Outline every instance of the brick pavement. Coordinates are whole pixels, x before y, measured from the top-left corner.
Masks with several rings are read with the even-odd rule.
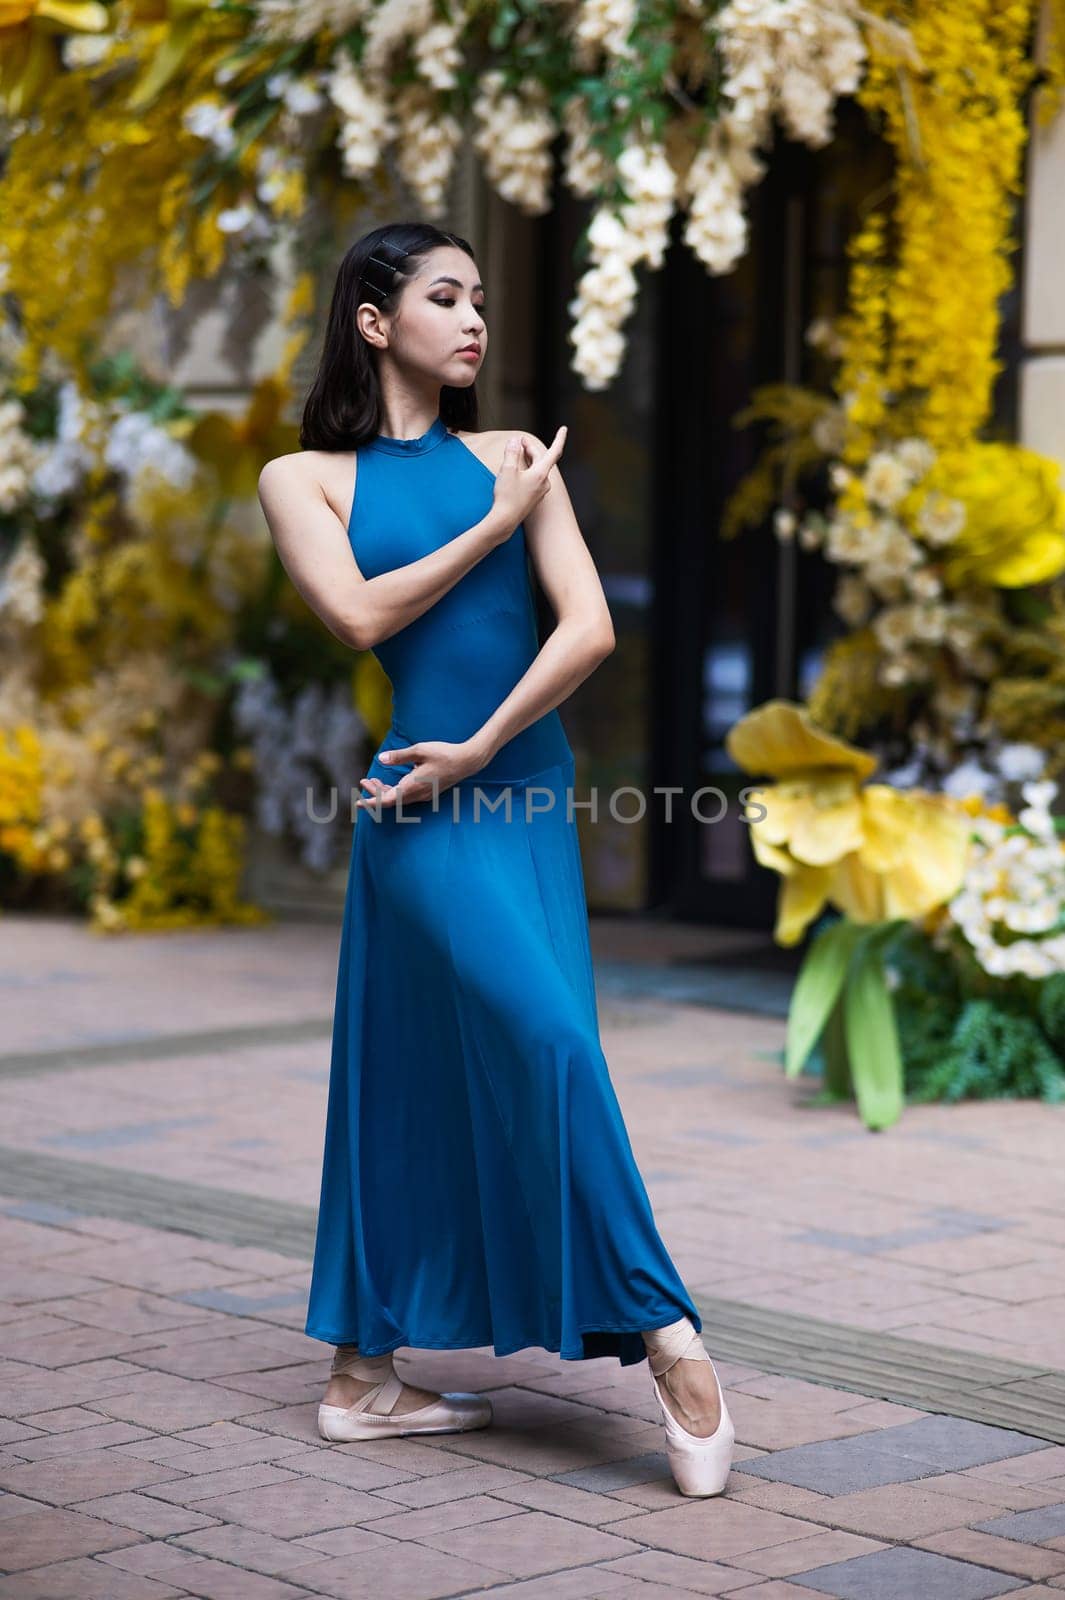
[[[673,1489],[645,1368],[567,1361],[535,1348],[499,1360],[488,1351],[400,1351],[402,1373],[429,1386],[491,1391],[497,1421],[473,1434],[328,1447],[313,1427],[330,1351],[301,1333],[308,1272],[300,1230],[316,1199],[326,1076],[321,1020],[331,1007],[337,931],[327,924],[103,940],[62,919],[0,918],[0,976],[7,995],[0,1075],[0,1143],[19,1152],[0,1177],[0,1600],[304,1599],[422,1600],[483,1592],[522,1597],[733,1595],[769,1600],[830,1595],[907,1600],[1065,1594],[1065,1446],[1036,1431],[1065,1398],[1062,1109],[1022,1103],[912,1108],[897,1129],[870,1136],[847,1108],[807,1105],[816,1084],[780,1076],[781,1020],[655,1000],[604,1003],[604,1045],[661,1229],[699,1304],[722,1309],[705,1329],[737,1424],[736,1464],[723,1497],[687,1502]],[[923,1405],[887,1400],[886,1358],[898,1385],[921,1344],[931,1351]],[[596,952],[632,956],[633,927],[594,923]],[[813,1357],[845,1363],[837,1383],[809,1380]],[[1001,1426],[1009,1395],[1028,1402],[1029,1425]],[[193,1029],[200,1045],[183,1053],[172,1037]],[[971,1414],[947,1410],[952,1391]]]

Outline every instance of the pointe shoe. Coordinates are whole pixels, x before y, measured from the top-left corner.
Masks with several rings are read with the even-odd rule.
[[[677,1488],[686,1496],[711,1496],[721,1493],[727,1481],[732,1459],[735,1430],[713,1362],[689,1318],[685,1317],[674,1324],[645,1333],[652,1387],[665,1422],[667,1455]],[[713,1434],[703,1437],[688,1432],[673,1415],[663,1399],[659,1381],[680,1358],[709,1361],[717,1381],[720,1400],[720,1420]]]
[[[348,1442],[417,1434],[433,1434],[474,1429],[486,1426],[492,1421],[493,1409],[489,1398],[474,1393],[444,1392],[433,1401],[419,1408],[397,1414],[392,1412],[403,1391],[403,1382],[393,1370],[391,1356],[362,1358],[356,1350],[338,1350],[333,1359],[332,1375],[345,1374],[366,1381],[380,1380],[350,1407],[320,1404],[318,1411],[318,1430],[321,1437],[332,1442]]]

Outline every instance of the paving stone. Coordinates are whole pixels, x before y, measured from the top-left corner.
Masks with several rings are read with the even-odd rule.
[[[1010,1593],[1024,1586],[1024,1580],[982,1566],[945,1557],[923,1550],[897,1546],[798,1573],[795,1579],[808,1589],[850,1600],[929,1600],[985,1600],[989,1597]]]
[[[787,1578],[816,1566],[849,1559],[884,1547],[881,1542],[838,1529],[829,1529],[803,1537],[769,1545],[763,1549],[745,1551],[736,1561],[743,1567],[766,1577]]]
[[[297,1541],[282,1539],[255,1529],[233,1525],[214,1526],[183,1534],[178,1542],[183,1547],[205,1556],[247,1567],[268,1576],[284,1576],[327,1560],[327,1554]]]
[[[0,1570],[19,1571],[70,1557],[98,1553],[141,1541],[140,1534],[67,1510],[55,1510],[50,1507],[0,1521]]]
[[[390,1540],[387,1548],[359,1551],[357,1562],[345,1557],[330,1560],[307,1570],[308,1579],[313,1578],[315,1592],[342,1600],[441,1600],[446,1596],[464,1595],[497,1585],[505,1575],[483,1564],[440,1552],[415,1543],[399,1545]]]
[[[154,1487],[159,1497],[176,1505],[193,1506],[206,1499],[222,1497],[233,1491],[264,1488],[268,1486],[294,1481],[297,1475],[280,1465],[262,1461],[215,1471],[200,1472]]]
[[[186,1593],[160,1580],[122,1571],[89,1557],[82,1557],[41,1566],[31,1572],[25,1571],[0,1579],[0,1597],[4,1600],[171,1600]]]
[[[945,1415],[930,1415],[912,1422],[880,1430],[876,1436],[885,1449],[935,1463],[945,1470],[958,1470],[1046,1450],[1047,1441],[1027,1434],[1003,1428],[989,1426],[961,1417]]]
[[[72,1509],[159,1538],[206,1526],[212,1520],[182,1506],[174,1506],[151,1496],[128,1492],[103,1496],[75,1503]]]
[[[173,1580],[180,1583],[183,1590],[201,1600],[310,1600],[310,1591],[280,1579],[249,1571],[244,1568],[206,1558],[193,1558],[190,1554],[188,1566],[175,1569]]]
[[[205,1422],[236,1417],[248,1412],[248,1396],[212,1383],[200,1383],[167,1374],[140,1374],[120,1392],[93,1402],[94,1408],[110,1416],[165,1432],[177,1432]]]
[[[668,1458],[663,1450],[644,1453],[621,1460],[550,1474],[552,1480],[558,1483],[601,1493],[670,1476]]]
[[[0,1520],[4,1520],[31,1512],[38,1512],[42,1510],[41,1503],[36,1500],[5,1491],[0,1491]]]
[[[639,1545],[613,1532],[572,1523],[538,1512],[515,1511],[514,1515],[474,1527],[421,1537],[423,1543],[450,1554],[481,1562],[510,1575],[524,1577],[633,1552]]]
[[[848,1493],[862,1489],[916,1479],[941,1470],[938,1466],[886,1451],[879,1444],[880,1433],[864,1433],[857,1436],[802,1445],[778,1451],[756,1460],[743,1462],[743,1472],[751,1476],[784,1481],[828,1495]]]
[[[751,1581],[749,1573],[742,1572],[735,1566],[706,1559],[696,1559],[664,1550],[644,1550],[638,1553],[597,1564],[596,1571],[634,1578],[641,1581],[668,1584],[690,1594],[717,1596],[747,1586]]]
[[[238,1523],[283,1537],[294,1537],[365,1520],[378,1513],[387,1515],[387,1507],[370,1495],[319,1479],[294,1478],[262,1489],[249,1489],[197,1501],[197,1510],[203,1514]]]
[[[947,1470],[958,1470],[1011,1456],[1044,1451],[1046,1442],[1011,1431],[982,1425],[963,1418],[928,1416],[918,1420],[840,1439],[783,1449],[759,1460],[744,1462],[743,1469],[746,1474],[790,1482],[825,1494],[842,1494],[877,1486],[914,1480]]]
[[[175,1469],[121,1456],[110,1450],[89,1450],[49,1460],[23,1464],[0,1472],[0,1487],[55,1505],[62,1505],[92,1497],[163,1482],[178,1475]]]
[[[722,1560],[741,1557],[749,1550],[763,1550],[768,1546],[822,1532],[821,1527],[800,1517],[791,1517],[730,1500],[724,1494],[708,1506],[695,1499],[625,1519],[610,1525],[611,1533],[637,1541],[641,1544],[696,1558]]]
[[[1065,1537],[1065,1502],[1058,1502],[1050,1505],[1012,1513],[975,1523],[974,1527],[981,1531],[1024,1542],[1036,1544]]]
[[[371,1532],[398,1539],[419,1539],[454,1528],[471,1527],[524,1513],[527,1508],[512,1505],[488,1496],[469,1496],[461,1499],[414,1510],[389,1511],[383,1516],[365,1520]]]
[[[366,1457],[363,1453],[343,1448],[308,1448],[293,1440],[284,1440],[274,1435],[272,1441],[278,1448],[278,1459],[286,1470],[328,1480],[354,1489],[387,1490],[412,1484],[417,1485],[426,1482],[410,1471],[397,1468]],[[452,1484],[453,1492],[458,1493],[457,1485]],[[446,1474],[451,1480],[456,1474]]]
[[[1030,1581],[1055,1578],[1065,1572],[1065,1552],[1033,1545],[969,1528],[955,1528],[938,1534],[922,1537],[915,1541],[923,1548],[1011,1573]]]
[[[921,1483],[900,1483],[823,1500],[823,1510],[810,1504],[807,1516],[878,1539],[903,1541],[972,1524],[983,1516],[1000,1515],[1002,1508],[986,1503],[983,1508],[975,1501],[928,1490]]]
[[[573,1521],[596,1525],[603,1525],[631,1513],[628,1506],[607,1494],[596,1493],[551,1480],[534,1480],[510,1488],[503,1486],[494,1491],[495,1498],[533,1509],[554,1513]]]
[[[120,1422],[98,1422],[94,1425],[43,1435],[33,1435],[12,1445],[13,1452],[26,1461],[38,1461],[98,1448],[107,1448],[136,1441],[152,1440],[157,1437],[147,1430]],[[86,1416],[94,1415],[86,1411]]]
[[[492,1464],[479,1464],[466,1467],[459,1466],[453,1470],[442,1470],[430,1477],[412,1478],[408,1481],[384,1485],[375,1491],[378,1499],[396,1502],[413,1507],[436,1504],[449,1499],[477,1493],[498,1493],[502,1488],[536,1482],[529,1474],[512,1471]],[[360,1451],[360,1458],[365,1459],[365,1453]]]

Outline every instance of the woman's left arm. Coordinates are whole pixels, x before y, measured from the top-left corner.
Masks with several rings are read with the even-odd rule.
[[[556,624],[523,676],[472,738],[483,750],[486,763],[505,742],[565,700],[616,646],[610,613],[596,567],[583,537],[558,465],[549,472],[549,491],[524,519],[526,543],[536,575],[556,616]],[[531,454],[540,455],[546,448],[535,435],[523,433]]]

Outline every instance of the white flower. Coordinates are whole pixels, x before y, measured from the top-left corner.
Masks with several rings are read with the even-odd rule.
[[[237,141],[231,124],[236,110],[235,104],[208,98],[203,98],[186,106],[182,115],[182,123],[193,135],[213,144],[220,153],[230,153]]]
[[[863,477],[863,482],[867,498],[876,505],[889,509],[898,503],[910,487],[910,476],[903,464],[896,456],[886,451],[876,451],[869,459]]]
[[[346,51],[337,51],[325,80],[327,94],[339,113],[337,144],[341,152],[343,171],[347,177],[360,178],[372,175],[380,163],[384,150],[394,137],[395,126],[387,101],[370,89],[356,70]]]
[[[224,208],[218,212],[216,220],[219,231],[226,234],[231,233],[238,233],[246,230],[255,219],[257,215],[255,208],[243,201],[239,206]]]
[[[189,488],[196,474],[197,468],[195,459],[180,440],[153,420],[147,413],[132,411],[119,416],[112,427],[104,452],[105,464],[131,480],[148,468],[176,488]]]
[[[1039,780],[1046,766],[1047,752],[1036,744],[1021,742],[1010,742],[1002,745],[998,752],[997,763],[1000,772],[1007,781],[1024,783]]]
[[[861,626],[868,618],[872,605],[872,596],[868,586],[861,577],[855,574],[845,574],[838,580],[834,593],[832,603],[838,615],[851,627]]]
[[[896,448],[896,455],[907,471],[914,482],[918,481],[927,474],[936,459],[936,452],[926,440],[918,437],[911,437],[900,441]]]
[[[111,54],[115,41],[115,34],[70,34],[62,38],[61,45],[63,64],[68,69],[73,70],[95,66],[105,59]]]
[[[793,539],[796,531],[797,521],[795,514],[792,510],[784,507],[778,507],[774,513],[773,522],[775,534],[781,542],[788,542]]]
[[[966,514],[963,502],[946,496],[936,490],[927,495],[917,515],[918,528],[930,543],[937,546],[949,544],[959,535],[966,523]]]

